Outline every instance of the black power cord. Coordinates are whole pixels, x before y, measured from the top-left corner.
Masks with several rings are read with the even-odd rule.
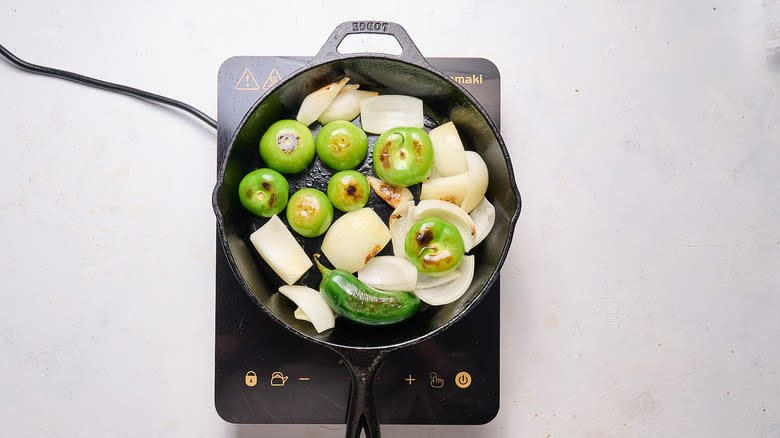
[[[217,128],[217,124],[216,120],[197,109],[183,102],[138,89],[92,78],[68,71],[33,64],[20,59],[0,44],[0,53],[17,67],[28,72],[57,77],[79,83],[110,91],[132,96],[141,99],[155,102],[174,107],[191,114],[215,129]]]

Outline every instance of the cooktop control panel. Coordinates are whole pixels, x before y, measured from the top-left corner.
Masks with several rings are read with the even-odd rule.
[[[325,348],[306,341],[289,332],[268,318],[246,295],[234,278],[217,238],[216,272],[215,406],[221,418],[234,423],[272,423],[337,424],[345,422],[350,388],[350,373],[336,354]],[[378,372],[375,383],[379,418],[383,424],[480,424],[488,422],[497,414],[499,405],[499,290],[498,282],[478,306],[450,329],[428,341],[391,354]],[[309,61],[303,57],[235,57],[227,60],[220,68],[218,79],[218,164],[222,157],[244,114],[267,89]],[[498,70],[489,60],[474,58],[428,58],[432,65],[463,85],[484,107],[494,121],[499,124],[500,83]]]

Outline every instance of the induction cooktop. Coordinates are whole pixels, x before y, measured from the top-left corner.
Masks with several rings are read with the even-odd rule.
[[[215,407],[219,415],[228,422],[262,424],[278,423],[323,424],[342,424],[346,421],[350,384],[350,373],[334,352],[292,334],[265,315],[245,293],[233,276],[217,237],[216,267]],[[484,424],[496,416],[499,406],[499,281],[479,305],[447,331],[423,343],[392,353],[379,370],[375,382],[379,419],[384,424]],[[229,143],[244,115],[255,101],[270,87],[308,62],[306,57],[241,56],[228,59],[220,68],[218,78],[218,138],[217,163],[221,162]],[[498,127],[500,118],[500,77],[496,66],[488,60],[479,58],[427,58],[432,65],[459,83],[481,103]]]

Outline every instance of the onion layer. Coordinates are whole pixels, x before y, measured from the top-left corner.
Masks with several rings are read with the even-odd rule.
[[[306,286],[294,285],[287,285],[279,287],[279,292],[284,295],[296,304],[314,326],[318,334],[335,326],[335,316],[330,308],[319,292]]]
[[[413,201],[413,196],[409,188],[392,185],[380,179],[371,176],[367,176],[368,183],[369,183],[377,195],[391,206],[397,208],[402,203],[408,201]]]
[[[346,76],[341,81],[329,84],[311,93],[305,97],[299,109],[296,119],[307,126],[316,120],[332,102],[340,91],[349,80]]]
[[[468,180],[467,189],[461,207],[467,213],[474,209],[484,196],[488,188],[489,176],[488,169],[484,161],[478,153],[471,151],[466,151],[466,156],[468,167]]]
[[[473,255],[465,255],[455,272],[462,273],[459,277],[450,282],[438,285],[434,287],[422,289],[418,287],[414,293],[424,302],[431,305],[444,305],[455,301],[465,294],[472,282],[475,268],[475,261]]]
[[[390,291],[413,291],[416,286],[418,277],[416,268],[405,257],[387,256],[379,256],[372,259],[361,269],[357,273],[358,279],[368,285],[381,290]]]
[[[468,170],[464,147],[453,122],[449,122],[432,129],[429,133],[430,138],[434,148],[434,167],[439,175],[446,177],[464,173]]]
[[[406,236],[414,222],[414,200],[401,203],[394,211],[389,218],[389,227],[391,234],[393,250],[394,255],[398,257],[405,257],[405,253],[404,244]]]
[[[377,96],[378,92],[358,90],[359,84],[346,84],[330,104],[318,118],[323,125],[336,120],[353,121],[360,113],[360,102],[364,99],[371,97]]]
[[[479,204],[473,209],[469,215],[475,223],[476,229],[476,235],[474,241],[474,246],[478,245],[481,241],[485,239],[490,232],[495,222],[495,208],[487,199],[483,197]]]
[[[361,115],[361,123],[364,131],[376,134],[380,134],[389,129],[399,127],[411,127],[422,128],[424,124],[422,100],[411,96],[393,95],[379,95],[381,96],[372,97],[365,99],[360,102]]]
[[[449,202],[457,206],[462,204],[469,189],[469,174],[465,172],[457,175],[444,177],[432,178],[422,183],[420,195],[421,200],[435,199]]]

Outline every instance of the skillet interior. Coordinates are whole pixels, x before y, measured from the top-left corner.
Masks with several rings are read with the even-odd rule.
[[[425,336],[447,325],[479,300],[493,280],[511,239],[514,218],[519,211],[519,199],[505,149],[485,118],[464,93],[449,81],[420,67],[395,60],[376,57],[353,57],[323,64],[294,75],[273,89],[257,102],[235,136],[222,165],[223,178],[215,193],[215,206],[218,210],[223,230],[223,245],[232,268],[251,298],[272,317],[320,343],[351,347],[384,347],[408,342]],[[486,196],[496,209],[496,221],[492,233],[472,252],[476,257],[476,272],[470,289],[460,300],[448,305],[425,309],[410,320],[392,327],[376,328],[356,325],[339,317],[334,329],[318,335],[309,323],[293,318],[294,304],[276,292],[282,282],[257,254],[249,240],[249,235],[267,221],[247,212],[238,200],[238,184],[246,173],[264,166],[258,151],[259,139],[270,124],[278,120],[295,117],[300,103],[308,93],[345,75],[351,78],[350,82],[361,84],[361,89],[377,91],[381,94],[404,94],[419,97],[425,102],[426,130],[450,120],[455,123],[466,148],[479,152],[489,168],[490,182]],[[287,175],[291,194],[303,187],[313,187],[325,192],[329,178],[335,172],[316,159],[307,170],[298,175]],[[385,220],[393,210],[372,192],[368,204]],[[308,255],[318,252],[323,238],[304,238],[293,233]],[[302,278],[304,284],[317,290],[321,277],[315,267]],[[378,136],[369,134],[369,154],[358,170],[365,174],[373,174],[370,163],[371,149]],[[316,134],[320,127],[316,121],[310,128]],[[392,254],[390,244],[380,254]],[[335,210],[336,218],[343,214]],[[282,213],[279,217],[286,223]]]

